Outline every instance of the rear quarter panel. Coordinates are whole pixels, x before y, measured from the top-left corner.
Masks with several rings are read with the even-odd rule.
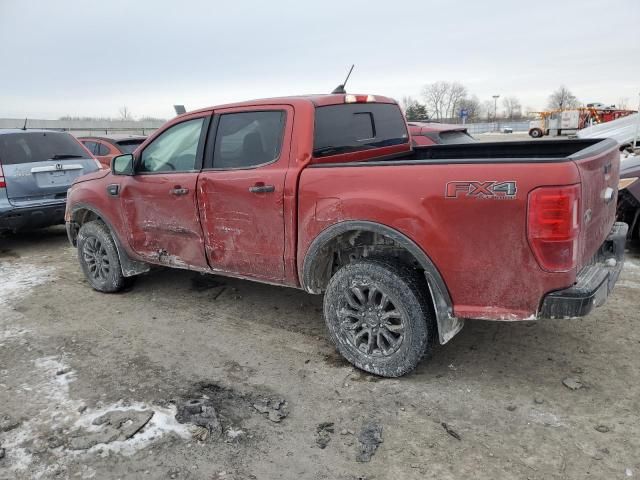
[[[540,268],[528,244],[526,229],[528,192],[539,186],[577,183],[581,180],[573,162],[493,164],[477,163],[473,164],[420,164],[406,165],[313,167],[302,170],[299,200],[299,222],[300,226],[298,268],[300,273],[305,255],[313,239],[325,228],[345,220],[367,220],[392,227],[410,238],[422,248],[439,270],[446,284],[454,304],[454,312],[457,317],[509,320],[525,319],[535,314],[544,293],[570,286],[575,280],[576,272],[548,273]],[[512,200],[469,197],[445,198],[447,182],[458,181],[491,181],[516,181],[517,193]]]

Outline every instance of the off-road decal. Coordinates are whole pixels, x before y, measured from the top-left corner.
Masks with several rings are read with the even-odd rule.
[[[453,181],[446,184],[445,195],[446,198],[453,198],[468,197],[482,199],[516,199],[517,187],[516,181]]]

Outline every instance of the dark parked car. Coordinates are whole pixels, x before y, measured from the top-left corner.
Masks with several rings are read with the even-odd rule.
[[[106,135],[104,136],[84,136],[78,138],[83,144],[100,162],[104,167],[109,168],[113,157],[123,154],[132,153],[146,138],[146,136],[128,135]]]
[[[409,130],[413,146],[423,146],[447,144],[474,143],[478,141],[469,134],[466,128],[460,125],[446,124],[442,124],[430,122],[408,122]]]
[[[67,191],[72,182],[81,175],[99,170],[101,164],[69,133],[41,130],[0,129],[0,231],[14,231],[48,226],[63,223]]]
[[[629,232],[628,234],[630,239],[640,240],[640,155],[632,155],[622,159],[620,170],[620,178],[618,200],[617,215],[620,220],[629,224]]]

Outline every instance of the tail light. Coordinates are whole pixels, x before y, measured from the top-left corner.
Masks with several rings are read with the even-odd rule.
[[[529,194],[528,203],[528,238],[530,245],[539,264],[544,270],[552,272],[563,272],[576,267],[578,252],[579,216],[580,185],[572,185],[556,187],[543,187],[535,189]]]
[[[376,100],[375,96],[371,95],[358,95],[348,94],[346,95],[345,96],[345,103],[368,103],[375,102]]]
[[[0,188],[6,188],[6,183],[4,175],[1,164],[0,167]]]

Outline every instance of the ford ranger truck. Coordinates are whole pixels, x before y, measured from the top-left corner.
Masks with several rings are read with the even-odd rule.
[[[98,291],[115,292],[124,288],[127,278],[146,272],[154,265],[235,277],[303,289],[312,294],[324,294],[324,317],[331,337],[341,354],[356,367],[380,376],[395,377],[411,371],[435,342],[446,343],[462,328],[465,319],[513,321],[584,316],[607,299],[622,268],[627,224],[614,222],[619,171],[619,153],[614,140],[564,140],[541,142],[474,143],[412,147],[405,120],[396,102],[388,98],[370,95],[332,94],[257,100],[203,109],[175,117],[131,153],[113,158],[111,169],[79,177],[67,193],[66,228],[89,284]]]

